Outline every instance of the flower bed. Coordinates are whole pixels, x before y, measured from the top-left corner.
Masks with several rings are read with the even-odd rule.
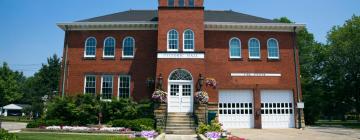
[[[73,126],[49,126],[44,128],[47,130],[56,130],[73,131],[90,131],[94,132],[98,131],[107,132],[127,132],[132,130],[122,127],[104,127],[100,128],[94,127],[89,127]]]

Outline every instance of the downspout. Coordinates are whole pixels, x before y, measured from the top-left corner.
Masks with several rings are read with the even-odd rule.
[[[296,35],[297,37],[296,31],[296,27],[294,27],[293,38],[293,42],[294,46],[293,48],[294,56],[295,72],[296,85],[297,97],[298,103],[301,102],[300,93],[299,81],[298,74],[299,76],[298,71],[297,54],[296,49],[297,51],[297,46],[296,39],[297,41]],[[300,130],[302,128],[301,123],[301,110],[302,109],[298,108],[298,125]]]
[[[65,50],[64,65],[63,72],[62,87],[62,98],[64,98],[65,94],[65,85],[67,70],[67,65],[68,49],[68,44],[67,40],[68,36],[68,27],[69,26],[65,25],[65,35],[64,44]]]

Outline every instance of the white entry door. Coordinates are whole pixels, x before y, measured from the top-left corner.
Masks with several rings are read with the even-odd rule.
[[[168,100],[168,112],[193,112],[193,101],[192,90],[193,92],[192,82],[190,83],[169,83],[169,92],[170,94]]]
[[[292,128],[295,126],[294,115],[293,92],[290,90],[262,90],[261,93],[261,114],[262,128]]]
[[[223,90],[219,91],[219,122],[222,123],[224,128],[253,128],[254,126],[253,104],[253,94],[252,90]]]

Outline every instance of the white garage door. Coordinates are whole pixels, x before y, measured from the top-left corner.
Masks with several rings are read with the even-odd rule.
[[[224,128],[253,128],[254,126],[253,105],[253,95],[252,90],[221,90],[223,91],[219,91],[219,122],[222,123]]]
[[[262,128],[293,128],[294,126],[294,122],[293,95],[292,91],[286,90],[262,90],[261,93],[261,114]]]

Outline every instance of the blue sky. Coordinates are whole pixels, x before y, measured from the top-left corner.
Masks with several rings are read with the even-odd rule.
[[[62,22],[69,22],[131,9],[157,9],[157,0],[0,0],[0,63],[4,62],[8,62],[11,68],[15,70],[23,71],[26,76],[31,76],[40,68],[42,63],[46,63],[46,58],[54,54],[61,56],[63,46],[64,32],[57,27],[55,23]],[[210,10],[230,10],[271,19],[285,16],[298,23],[305,23],[310,32],[314,33],[316,41],[326,43],[326,35],[333,25],[342,25],[345,20],[351,18],[352,14],[360,15],[360,0],[220,0],[205,0],[205,9]]]

